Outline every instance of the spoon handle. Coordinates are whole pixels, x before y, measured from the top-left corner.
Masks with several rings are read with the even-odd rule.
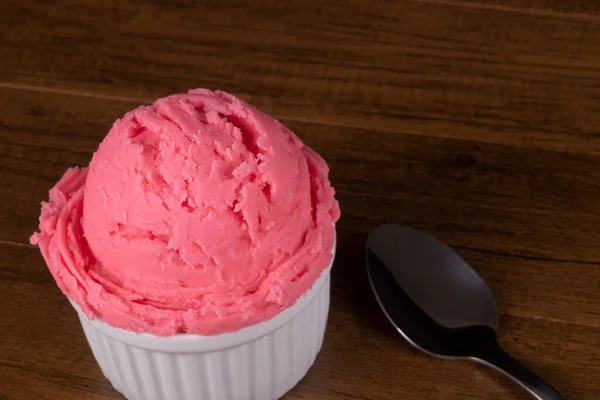
[[[494,338],[493,345],[487,346],[485,350],[475,360],[495,369],[508,376],[530,393],[536,400],[566,400],[560,393],[547,382],[503,350]]]

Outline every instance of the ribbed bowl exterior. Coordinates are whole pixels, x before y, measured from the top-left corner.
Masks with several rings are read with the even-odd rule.
[[[107,379],[129,400],[272,400],[280,398],[301,380],[312,365],[322,345],[329,308],[330,278],[327,270],[324,281],[306,307],[301,308],[294,317],[271,331],[257,338],[231,347],[211,351],[189,352],[169,352],[146,348],[119,340],[97,328],[79,309],[78,312],[85,335],[96,359]]]

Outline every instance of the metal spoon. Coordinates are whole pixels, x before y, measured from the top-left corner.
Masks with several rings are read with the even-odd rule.
[[[367,268],[371,286],[379,303],[387,317],[405,339],[420,350],[440,358],[473,360],[498,370],[514,380],[538,400],[566,400],[563,396],[548,383],[502,350],[496,339],[499,320],[496,302],[493,294],[484,281],[462,258],[449,247],[432,236],[415,229],[399,225],[382,225],[374,230],[367,239]]]

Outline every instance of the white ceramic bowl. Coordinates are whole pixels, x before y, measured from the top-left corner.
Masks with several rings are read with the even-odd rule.
[[[97,319],[89,320],[77,305],[71,302],[78,313],[85,335],[94,355],[104,374],[114,387],[129,400],[272,400],[280,398],[301,380],[312,365],[322,345],[329,309],[330,275],[331,263],[309,290],[289,308],[267,321],[234,332],[211,336],[184,334],[166,337],[135,333],[113,327]]]

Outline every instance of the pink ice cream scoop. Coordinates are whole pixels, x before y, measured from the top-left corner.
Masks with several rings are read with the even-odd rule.
[[[65,295],[78,304],[90,319],[97,318],[115,327],[162,336],[184,333],[211,335],[233,331],[268,319],[290,306],[307,291],[331,261],[335,224],[340,214],[328,176],[327,164],[282,124],[233,96],[223,92],[199,89],[161,99],[148,107],[139,107],[117,120],[95,154],[88,168],[70,168],[50,192],[50,201],[42,205],[40,232],[33,235],[30,242],[38,245],[55,279]]]

